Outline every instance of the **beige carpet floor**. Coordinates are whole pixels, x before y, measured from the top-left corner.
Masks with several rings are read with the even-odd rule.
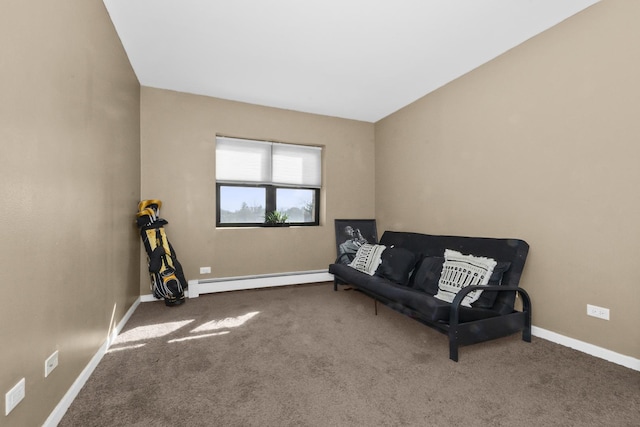
[[[496,426],[640,426],[640,373],[535,337],[532,343],[524,343],[518,335],[461,348],[459,363],[449,361],[447,337],[381,305],[375,317],[372,300],[358,292],[345,290],[333,291],[330,283],[203,295],[178,307],[167,307],[161,302],[141,304],[68,410],[59,426]]]

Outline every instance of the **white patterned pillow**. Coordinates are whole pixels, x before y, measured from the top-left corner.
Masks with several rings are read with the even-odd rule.
[[[459,290],[467,286],[474,285],[487,285],[497,262],[490,258],[465,255],[457,251],[446,249],[444,254],[445,260],[438,285],[438,291],[435,297],[446,302],[452,302]],[[482,290],[476,290],[467,294],[464,298],[461,304],[468,307],[480,297]]]
[[[357,270],[372,276],[376,271],[381,262],[381,257],[382,253],[387,247],[383,245],[367,244],[363,244],[358,250],[353,260],[349,265]]]

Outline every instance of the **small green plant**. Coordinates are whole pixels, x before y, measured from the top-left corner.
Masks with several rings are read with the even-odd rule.
[[[284,224],[286,223],[288,219],[288,215],[286,213],[278,211],[274,211],[267,213],[265,216],[265,223],[270,225],[277,224]]]

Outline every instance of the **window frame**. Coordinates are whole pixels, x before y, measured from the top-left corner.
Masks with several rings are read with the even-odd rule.
[[[288,221],[285,225],[292,226],[319,226],[320,203],[319,202],[321,188],[294,186],[284,186],[269,184],[229,183],[221,182],[216,182],[216,227],[222,228],[229,227],[271,227],[273,226],[264,222],[221,222],[221,200],[220,193],[221,187],[263,188],[265,189],[265,212],[271,212],[276,210],[277,202],[277,198],[276,194],[278,189],[297,189],[313,191],[315,200],[313,216],[315,220],[306,222],[294,222]]]
[[[234,180],[216,179],[216,227],[222,228],[229,227],[273,227],[265,222],[221,222],[222,200],[220,196],[222,187],[261,188],[265,189],[265,213],[275,211],[277,206],[277,191],[281,189],[300,190],[308,190],[313,192],[314,203],[313,210],[313,221],[286,221],[287,226],[320,226],[320,199],[322,192],[322,182],[323,180],[320,174],[320,186],[316,186],[289,184],[282,184],[270,182],[238,182]],[[301,144],[294,144],[271,141],[232,137],[220,135],[216,135],[216,144],[219,138],[224,140],[233,139],[250,142],[265,143],[275,145],[290,145],[294,147],[313,147],[321,150],[319,167],[322,172],[323,147],[317,146],[309,146]],[[216,145],[216,154],[218,149]]]

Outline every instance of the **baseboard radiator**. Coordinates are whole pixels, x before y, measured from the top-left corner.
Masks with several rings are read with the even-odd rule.
[[[195,280],[188,281],[188,289],[187,293],[189,298],[195,298],[202,294],[240,290],[292,285],[310,283],[333,281],[333,276],[326,270],[311,270],[313,271],[290,272],[282,273],[232,277]]]

